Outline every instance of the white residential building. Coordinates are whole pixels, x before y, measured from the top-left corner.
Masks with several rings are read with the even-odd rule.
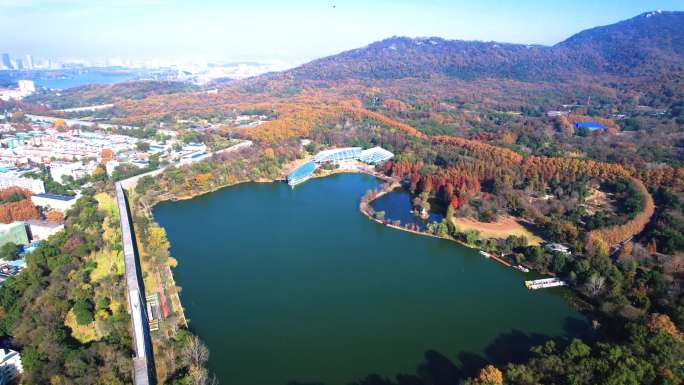
[[[18,86],[21,93],[25,95],[29,95],[35,92],[36,90],[34,82],[31,80],[19,80],[18,82]]]
[[[28,225],[31,236],[31,241],[41,240],[45,240],[50,236],[64,229],[64,224],[60,223],[52,222],[41,220],[28,220],[24,222]]]
[[[18,80],[18,89],[0,89],[0,100],[8,101],[12,99],[19,100],[35,92],[35,86],[33,81],[29,80]]]
[[[71,177],[75,179],[79,179],[89,175],[89,167],[83,165],[82,162],[74,162],[70,163],[50,165],[50,173],[53,180],[59,183],[63,182],[63,177],[66,176]]]
[[[105,165],[105,167],[107,174],[111,176],[113,172],[120,163],[119,161],[115,160],[109,160]]]
[[[0,189],[16,186],[30,190],[33,194],[40,194],[45,193],[45,189],[44,184],[42,180],[23,177],[15,175],[0,174]]]
[[[77,200],[78,196],[73,197],[65,196],[54,194],[49,194],[44,193],[40,194],[32,195],[31,199],[34,204],[48,209],[53,209],[61,212],[65,212],[73,206]]]
[[[548,251],[555,252],[559,252],[566,255],[571,255],[571,252],[569,247],[558,243],[550,243],[545,246]]]

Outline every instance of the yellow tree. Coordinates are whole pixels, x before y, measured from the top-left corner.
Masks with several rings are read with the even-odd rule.
[[[672,321],[667,314],[661,314],[653,313],[649,318],[647,326],[651,331],[656,332],[664,332],[672,336],[676,341],[680,342],[684,341],[684,336],[682,333]]]
[[[151,225],[148,230],[148,237],[147,248],[149,253],[157,260],[165,262],[168,257],[168,250],[170,246],[164,229],[160,227],[155,225]]]
[[[53,123],[53,127],[59,131],[60,132],[61,132],[65,131],[66,127],[66,123],[64,119],[56,119]]]
[[[478,383],[485,385],[499,385],[503,384],[503,375],[501,371],[492,365],[488,365],[481,369],[477,379]]]

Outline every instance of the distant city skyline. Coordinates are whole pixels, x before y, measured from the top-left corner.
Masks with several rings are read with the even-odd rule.
[[[289,62],[281,60],[211,60],[188,57],[180,59],[141,59],[116,57],[100,58],[66,57],[44,57],[28,54],[18,57],[12,53],[0,51],[0,70],[7,69],[17,70],[18,69],[57,69],[71,67],[118,67],[141,68],[187,67],[196,66],[202,67],[211,66],[222,66],[229,65],[234,66],[246,64],[247,65],[272,65],[281,67],[291,65],[296,63]]]
[[[531,0],[512,3],[492,0],[477,2],[435,0],[414,4],[401,0],[394,1],[382,0],[368,4],[360,0],[320,1],[305,0],[281,2],[270,0],[257,0],[246,2],[209,0],[194,5],[178,0],[120,0],[113,5],[103,0],[2,0],[0,4],[0,51],[27,62],[26,55],[41,58],[100,60],[181,60],[192,61],[281,60],[291,63],[299,63],[362,46],[392,36],[436,36],[451,39],[495,41],[516,43],[553,45],[586,28],[609,24],[657,9],[672,11],[684,10],[684,3],[680,1],[576,1],[570,2]]]

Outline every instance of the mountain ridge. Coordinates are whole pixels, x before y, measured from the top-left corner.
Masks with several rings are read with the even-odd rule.
[[[604,75],[624,77],[652,76],[667,71],[684,71],[684,12],[674,11],[655,11],[643,13],[635,17],[612,24],[583,30],[552,46],[481,41],[453,40],[436,37],[421,37],[415,38],[395,36],[334,55],[314,60],[301,66],[275,75],[301,80],[396,79],[411,77],[424,78],[440,76],[468,79],[491,77],[530,81],[549,81],[566,80],[586,75]]]

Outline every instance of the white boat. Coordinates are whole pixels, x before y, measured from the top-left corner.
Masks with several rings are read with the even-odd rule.
[[[481,250],[479,251],[480,255],[481,255],[487,258],[490,258],[491,256],[492,255],[484,251]]]
[[[530,272],[530,270],[526,267],[522,265],[517,265],[515,268],[520,271],[526,273]]]
[[[545,279],[541,279],[530,281],[525,281],[525,285],[528,289],[533,290],[544,288],[548,288],[562,286],[566,286],[565,282],[557,278],[547,278]]]

